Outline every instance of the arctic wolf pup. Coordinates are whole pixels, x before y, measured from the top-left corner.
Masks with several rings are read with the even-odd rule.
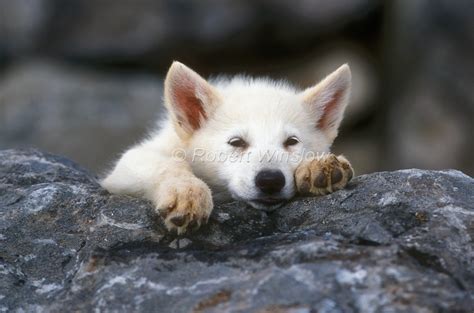
[[[351,81],[351,74],[348,65],[343,65],[316,85],[303,91],[299,91],[285,83],[272,81],[268,79],[253,79],[240,76],[208,82],[191,69],[178,62],[174,62],[168,72],[164,88],[164,103],[168,111],[168,116],[159,129],[141,143],[131,148],[121,156],[114,168],[102,182],[102,186],[113,193],[143,196],[152,201],[156,210],[163,218],[168,229],[181,233],[197,228],[207,221],[213,208],[213,201],[220,201],[233,198],[247,202],[254,208],[268,210],[274,209],[296,194],[324,195],[345,187],[354,174],[350,164],[344,157],[330,154],[329,150],[337,134],[349,97]]]

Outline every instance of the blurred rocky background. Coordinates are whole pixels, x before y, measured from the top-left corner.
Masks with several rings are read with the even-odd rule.
[[[244,73],[287,79],[300,87],[310,86],[344,62],[350,63],[353,71],[353,97],[334,149],[347,155],[358,173],[412,167],[437,169],[456,168],[474,176],[474,88],[474,0],[400,0],[386,1],[364,0],[243,0],[162,0],[14,0],[0,0],[0,149],[32,146],[66,156],[99,173],[106,168],[118,153],[140,139],[162,113],[162,79],[172,60],[180,60],[204,75]]]

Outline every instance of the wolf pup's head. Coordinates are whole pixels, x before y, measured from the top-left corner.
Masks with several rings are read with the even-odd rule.
[[[348,101],[351,82],[351,74],[348,65],[343,65],[319,83],[303,91],[299,91],[285,83],[272,81],[268,79],[252,79],[240,76],[230,79],[212,81],[208,82],[192,70],[179,62],[174,62],[168,72],[165,83],[165,103],[178,135],[188,148],[186,156],[196,175],[208,183],[217,198],[230,196],[235,199],[242,200],[259,209],[273,209],[295,194],[294,172],[299,163],[307,157],[314,157],[318,153],[327,153],[336,137]]]

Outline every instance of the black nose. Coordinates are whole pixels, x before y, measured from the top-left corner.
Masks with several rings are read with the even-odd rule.
[[[272,194],[277,193],[281,191],[285,184],[285,177],[280,170],[262,170],[256,175],[255,180],[255,184],[263,193],[268,194]]]

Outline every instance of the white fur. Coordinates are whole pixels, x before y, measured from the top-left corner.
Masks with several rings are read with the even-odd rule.
[[[257,208],[263,207],[251,201],[259,196],[254,182],[256,174],[263,169],[278,169],[283,172],[286,182],[281,196],[287,200],[295,195],[294,171],[302,159],[288,157],[309,152],[328,152],[335,137],[347,103],[350,86],[350,71],[348,65],[343,65],[319,84],[302,92],[286,83],[273,81],[268,79],[255,79],[239,76],[229,79],[221,79],[208,83],[197,74],[180,63],[174,62],[168,74],[165,84],[165,104],[170,114],[157,131],[152,133],[149,138],[125,152],[107,177],[102,181],[102,185],[111,192],[139,195],[158,203],[163,194],[159,192],[163,184],[180,184],[180,177],[195,176],[205,182],[212,190],[215,200],[223,200],[231,198],[245,201]],[[183,118],[183,112],[175,102],[173,95],[179,94],[187,86],[193,86],[194,93],[206,112],[206,117],[201,117],[199,129],[193,129]],[[317,129],[316,124],[323,115],[326,106],[338,91],[341,95],[337,108],[328,115],[330,122],[325,129]],[[236,136],[242,137],[250,145],[244,150],[230,146],[227,141]],[[296,136],[300,143],[287,149],[282,145],[289,136]],[[186,151],[186,160],[180,160],[173,156],[178,151]],[[278,156],[270,160],[261,160],[265,156]],[[212,160],[213,155],[220,155],[222,160]],[[234,159],[222,157],[233,155]]]

